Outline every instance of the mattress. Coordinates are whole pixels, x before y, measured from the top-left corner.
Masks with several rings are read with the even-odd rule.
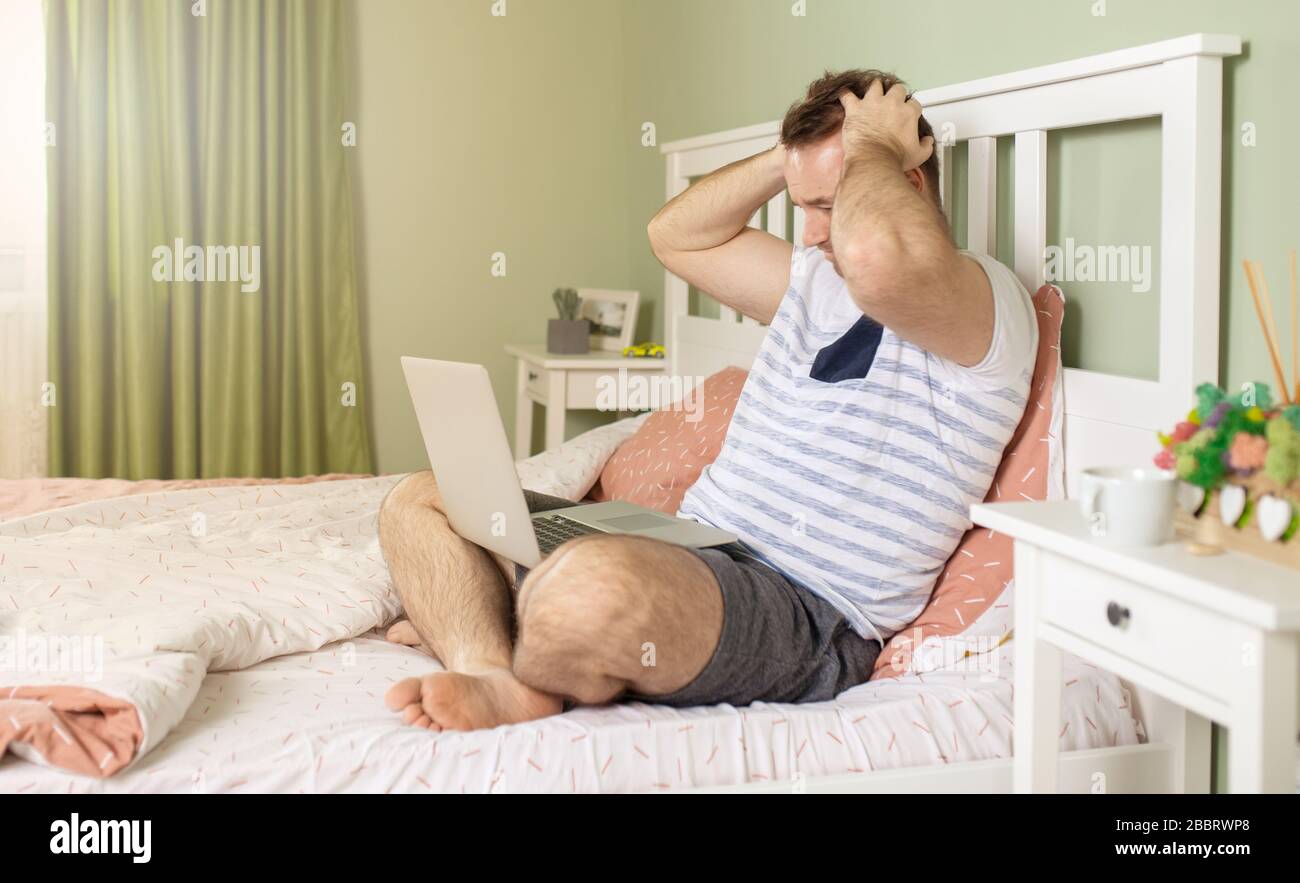
[[[645,792],[810,779],[819,776],[1010,757],[1012,741],[1012,643],[938,671],[867,682],[830,702],[802,705],[763,704],[679,709],[637,703],[578,709],[544,720],[485,731],[436,734],[402,725],[382,701],[393,681],[437,669],[437,663],[419,650],[391,644],[373,632],[319,649],[275,658],[243,670],[209,673],[184,718],[155,750],[110,779],[83,777],[9,757],[0,760],[0,792],[374,793]],[[1064,665],[1061,750],[1136,744],[1142,737],[1127,690],[1114,676],[1067,654]]]

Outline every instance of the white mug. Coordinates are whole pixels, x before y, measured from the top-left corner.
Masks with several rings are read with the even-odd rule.
[[[1178,481],[1174,473],[1150,467],[1100,467],[1083,470],[1080,474],[1080,502],[1092,536],[1101,543],[1114,546],[1147,546],[1158,545],[1171,539]]]

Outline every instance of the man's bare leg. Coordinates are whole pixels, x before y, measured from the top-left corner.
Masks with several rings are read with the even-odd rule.
[[[406,608],[409,628],[397,628],[393,635],[409,644],[413,631],[447,671],[401,681],[390,689],[386,698],[389,707],[401,712],[406,723],[433,729],[475,730],[560,713],[561,699],[522,684],[511,671],[511,593],[501,564],[484,550],[456,534],[441,511],[441,501],[433,475],[423,471],[404,478],[386,497],[380,513],[380,541],[394,584]]]
[[[686,687],[703,671],[718,646],[725,618],[721,588],[709,567],[692,550],[636,536],[598,535],[568,541],[531,572],[520,588],[518,602],[519,638],[514,654],[513,672],[527,685],[589,704],[604,704],[630,691],[647,696],[666,695]]]

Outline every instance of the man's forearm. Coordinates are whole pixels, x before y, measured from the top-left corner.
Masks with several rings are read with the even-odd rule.
[[[871,298],[924,282],[924,278],[957,254],[937,211],[900,173],[899,160],[895,153],[883,148],[862,150],[847,159],[832,213],[832,246],[840,259],[842,272],[860,306],[868,309]]]
[[[922,167],[933,156],[933,136],[920,136],[921,108],[897,82],[887,90],[876,80],[861,99],[850,92],[839,97],[846,113],[842,136],[846,162],[833,207],[830,235],[838,269],[857,308],[913,345],[963,366],[974,366],[987,355],[994,331],[995,313],[991,283],[982,265],[957,252],[941,213],[928,190]]]
[[[771,322],[789,285],[792,247],[787,241],[757,229],[748,229],[749,222],[760,207],[785,188],[785,148],[779,147],[721,168],[677,196],[654,217],[647,228],[652,251],[668,271],[728,307],[762,323]]]
[[[783,169],[784,153],[779,147],[725,166],[696,183],[664,206],[652,220],[648,228],[650,239],[655,250],[686,252],[707,250],[728,242],[743,230],[760,207],[786,187]]]
[[[898,157],[886,151],[860,150],[847,166],[834,208],[832,227],[833,246],[851,298],[864,313],[915,345],[965,366],[975,365],[986,355],[993,332],[994,316],[991,287],[983,268],[958,254],[938,209],[901,174]]]

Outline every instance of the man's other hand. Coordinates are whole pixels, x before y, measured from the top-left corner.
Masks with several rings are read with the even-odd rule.
[[[867,151],[884,148],[896,156],[903,171],[910,171],[919,167],[929,159],[934,149],[934,139],[930,136],[919,138],[919,121],[923,110],[916,98],[911,98],[902,84],[895,84],[886,94],[880,80],[875,80],[869,87],[861,100],[849,90],[839,97],[846,114],[842,134],[846,161]]]

